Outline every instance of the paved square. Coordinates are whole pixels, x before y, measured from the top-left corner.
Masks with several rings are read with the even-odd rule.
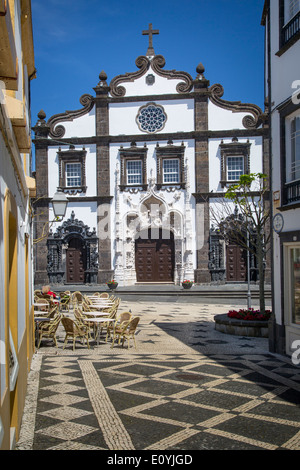
[[[182,303],[165,303],[121,302],[120,312],[131,309],[133,314],[141,317],[136,337],[138,348],[116,345],[111,349],[111,342],[106,343],[103,335],[98,346],[93,340],[89,349],[78,341],[74,353],[71,341],[63,351],[64,331],[60,326],[57,349],[46,339],[34,357],[28,383],[28,392],[18,449],[35,450],[199,450],[283,449],[300,450],[300,368],[293,365],[290,358],[268,353],[268,339],[232,336],[215,331],[213,319],[215,314],[226,312],[231,306]]]

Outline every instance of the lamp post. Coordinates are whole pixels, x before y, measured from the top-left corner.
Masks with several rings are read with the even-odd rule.
[[[250,278],[250,236],[248,226],[247,229],[247,278],[248,284],[247,299],[247,303],[248,311],[251,307],[251,297]]]
[[[56,219],[56,221],[62,221],[65,216],[68,203],[68,199],[65,194],[65,193],[58,189],[56,193],[54,195],[51,202],[53,207],[54,215]]]

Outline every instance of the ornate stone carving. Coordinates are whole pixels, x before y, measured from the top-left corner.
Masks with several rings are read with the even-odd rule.
[[[245,219],[242,214],[239,213],[237,207],[236,207],[233,213],[221,222],[218,227],[212,226],[210,230],[209,243],[209,262],[208,266],[211,274],[211,280],[214,282],[226,282],[225,250],[226,244],[233,240],[233,243],[238,243],[236,233],[237,232],[246,238],[246,224],[250,225]],[[251,225],[251,240],[250,245],[253,247],[250,250],[250,281],[258,281],[258,275],[257,262],[255,254],[256,239],[255,230]],[[240,247],[244,247],[243,243]]]
[[[167,120],[167,116],[163,107],[163,106],[157,104],[153,102],[145,104],[140,108],[136,117],[136,122],[139,128],[142,132],[153,133],[161,131],[164,127]]]
[[[260,107],[254,104],[246,103],[242,103],[239,101],[228,101],[221,99],[224,93],[223,87],[219,84],[214,84],[209,89],[209,95],[211,102],[217,106],[231,111],[236,113],[247,112],[252,114],[244,117],[242,122],[244,127],[248,129],[254,129],[260,126],[265,119],[265,115],[262,111]]]
[[[145,56],[139,56],[136,60],[136,65],[140,70],[134,72],[116,76],[110,83],[110,90],[112,97],[123,97],[126,93],[126,88],[119,84],[126,82],[131,82],[143,76],[149,70],[150,66],[154,72],[163,77],[169,79],[178,79],[183,81],[178,84],[176,88],[178,93],[189,93],[193,87],[193,80],[190,74],[181,71],[171,70],[162,70],[166,63],[165,58],[161,55],[157,55],[151,60]]]
[[[121,86],[120,83],[127,82],[131,82],[143,76],[148,70],[150,66],[150,60],[145,56],[139,56],[135,62],[136,66],[141,70],[134,72],[116,76],[110,83],[110,90],[112,97],[121,97],[125,96],[126,92],[125,87]]]
[[[73,238],[80,238],[82,241],[83,247],[86,253],[85,283],[97,283],[98,263],[98,238],[96,234],[95,228],[92,230],[81,221],[75,218],[75,214],[73,210],[70,218],[57,228],[55,233],[50,232],[47,242],[48,249],[47,262],[47,270],[50,282],[54,284],[64,283],[65,279],[65,273],[66,269],[65,262],[65,256],[69,241]]]
[[[211,275],[212,282],[225,282],[225,272],[224,260],[225,256],[224,249],[224,244],[222,236],[219,229],[213,227],[210,229],[209,242],[209,262],[208,267],[210,271]]]
[[[162,70],[165,65],[165,58],[161,55],[156,55],[151,62],[151,66],[154,71],[159,75],[165,78],[170,79],[179,79],[184,81],[177,85],[176,89],[178,93],[187,93],[191,91],[193,87],[193,80],[190,74],[186,72],[173,70]]]
[[[55,138],[62,138],[65,133],[65,127],[61,125],[58,125],[59,122],[72,121],[76,118],[80,117],[90,112],[94,105],[94,98],[88,94],[83,94],[79,100],[83,107],[82,109],[71,111],[66,111],[62,113],[54,115],[48,120],[47,124],[50,128],[50,134],[49,132],[50,137]]]

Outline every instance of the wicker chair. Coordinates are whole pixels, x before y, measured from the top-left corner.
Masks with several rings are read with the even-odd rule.
[[[49,309],[49,314],[48,312],[47,317],[53,319],[59,314],[58,308],[57,304],[56,306],[54,306]]]
[[[119,346],[122,339],[122,348],[126,339],[128,342],[128,350],[130,343],[130,339],[133,339],[135,347],[135,349],[137,349],[136,345],[135,336],[136,329],[140,320],[140,317],[135,317],[130,320],[131,321],[125,322],[118,327],[118,326],[114,329],[114,333],[113,340],[111,348],[115,347],[114,346],[115,340],[118,339]]]
[[[87,331],[89,337],[91,340],[91,330],[93,330],[94,324],[91,322],[86,321],[86,317],[80,308],[76,308],[74,311],[74,316],[77,323],[83,330]]]
[[[70,306],[71,296],[65,292],[61,294],[60,306],[60,310],[65,310],[69,312]]]
[[[57,346],[56,333],[60,322],[62,318],[62,315],[58,313],[52,320],[47,321],[43,322],[39,328],[38,337],[38,348],[39,350],[42,339],[46,338],[50,338],[54,341],[56,348]]]
[[[105,292],[102,293],[98,295],[100,296],[98,297],[102,298],[109,299],[109,294]]]
[[[66,333],[63,350],[64,349],[68,340],[68,338],[72,338],[73,340],[73,350],[75,350],[75,342],[77,338],[81,338],[82,340],[86,339],[88,347],[90,349],[89,342],[88,332],[84,329],[77,323],[71,319],[64,316],[61,320]]]
[[[114,326],[112,323],[111,323],[107,325],[107,330],[106,341],[107,343],[108,338],[113,336],[112,335],[111,332],[113,332],[115,328],[119,328],[125,321],[128,324],[132,317],[132,313],[129,311],[125,311],[127,312],[122,312],[118,317],[116,322]]]
[[[37,308],[42,311],[48,312],[48,311],[50,307],[50,302],[46,299],[38,297],[39,298],[35,298],[34,302],[37,304],[41,304],[41,307]]]
[[[91,304],[87,303],[84,299],[81,306],[84,313],[85,311],[86,313],[91,312],[99,311],[99,308],[95,307],[94,308]]]
[[[71,301],[73,305],[74,309],[75,307],[76,306],[81,306],[83,299],[83,294],[79,291],[75,291],[71,296]]]

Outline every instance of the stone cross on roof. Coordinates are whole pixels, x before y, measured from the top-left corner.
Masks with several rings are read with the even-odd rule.
[[[143,30],[142,33],[144,35],[149,35],[149,44],[146,56],[154,56],[155,54],[153,46],[153,34],[159,34],[159,30],[155,29],[154,31],[152,28],[152,23],[149,24],[149,29],[147,30]]]

